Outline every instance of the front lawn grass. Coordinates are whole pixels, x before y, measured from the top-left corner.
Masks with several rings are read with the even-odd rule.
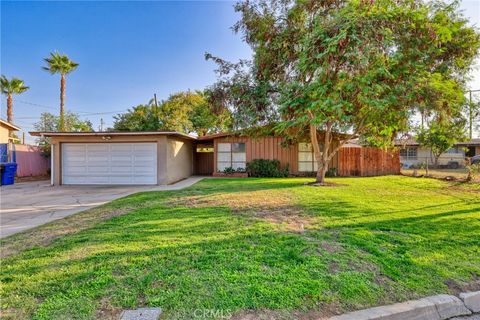
[[[338,185],[329,187],[315,187],[303,185],[309,179],[207,179],[183,191],[139,193],[60,221],[2,240],[3,255],[0,278],[2,319],[66,319],[117,318],[121,309],[160,305],[169,319],[217,318],[232,315],[236,319],[266,316],[282,318],[321,317],[356,309],[434,294],[480,289],[480,185],[451,183],[432,179],[389,176],[370,178],[337,178],[328,180]],[[39,244],[31,239],[44,239]],[[96,211],[100,217],[92,220]]]

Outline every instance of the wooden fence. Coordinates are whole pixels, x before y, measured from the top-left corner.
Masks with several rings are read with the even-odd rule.
[[[378,148],[366,147],[358,148],[341,148],[339,151],[339,167],[338,174],[341,176],[375,176],[400,174],[400,158],[398,152],[388,151]]]
[[[41,151],[39,147],[35,146],[27,145],[15,145],[17,168],[17,177],[42,176],[49,175],[50,163],[50,159],[43,156]]]

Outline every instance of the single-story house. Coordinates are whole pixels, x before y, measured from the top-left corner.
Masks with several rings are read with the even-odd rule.
[[[317,166],[311,145],[304,142],[286,145],[281,137],[273,136],[255,138],[226,133],[216,134],[197,138],[183,133],[160,131],[151,131],[147,132],[31,132],[30,135],[48,137],[52,143],[51,160],[51,179],[53,185],[70,184],[170,184],[193,175],[221,175],[225,168],[245,169],[248,162],[254,159],[278,159],[282,166],[289,166],[290,173],[294,175],[305,175],[317,171]],[[330,161],[330,168],[334,167],[348,175],[367,175],[396,174],[400,171],[398,153],[379,157],[366,152],[365,160],[358,158],[355,163],[362,165],[354,169],[342,167],[341,152]],[[361,168],[370,163],[374,165],[368,174],[364,174]],[[353,161],[342,161],[347,164]]]
[[[400,148],[400,163],[405,167],[417,166],[428,163],[430,165],[434,165],[434,157],[431,151],[431,149],[420,145],[414,138],[408,138],[410,139],[398,140],[395,142],[396,146]],[[466,162],[465,159],[476,155],[480,155],[480,139],[473,139],[468,141],[456,143],[452,148],[441,154],[438,160],[438,165],[454,168],[464,167]]]
[[[20,129],[19,127],[11,123],[6,121],[7,120],[0,119],[0,143],[3,144],[11,142],[13,142],[18,139],[12,137],[11,133],[17,131],[21,130]]]

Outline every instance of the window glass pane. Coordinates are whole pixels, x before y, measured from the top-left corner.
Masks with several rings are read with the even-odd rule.
[[[299,151],[305,151],[310,152],[312,151],[312,147],[310,143],[299,143],[298,145]]]
[[[400,156],[402,157],[406,157],[407,155],[407,149],[400,149]]]
[[[302,172],[312,172],[313,170],[313,163],[311,162],[299,162],[299,171]]]
[[[231,160],[231,153],[219,153],[221,152],[217,153],[217,161],[220,162],[230,162]]]
[[[230,167],[231,167],[231,163],[227,162],[229,163],[223,162],[218,162],[217,165],[217,171],[221,171],[220,172],[224,171],[225,168]]]
[[[232,147],[232,152],[245,152],[245,143],[232,143],[231,149]]]
[[[214,151],[213,147],[197,147],[196,150],[197,153],[212,153]]]
[[[217,148],[219,153],[220,152],[230,152],[231,150],[231,144],[229,143],[218,143]]]
[[[299,152],[298,157],[299,161],[312,161],[313,159],[313,153],[311,152]]]
[[[411,157],[417,157],[417,148],[408,148],[408,156]]]
[[[246,166],[245,162],[234,162],[232,165],[232,166],[235,170],[240,169],[245,169],[246,167]]]
[[[232,153],[232,160],[236,162],[245,162],[246,160],[246,154],[244,153]]]

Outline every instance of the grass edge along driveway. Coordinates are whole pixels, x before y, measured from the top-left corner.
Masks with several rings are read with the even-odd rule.
[[[331,178],[337,187],[313,187],[304,185],[306,178],[270,179],[208,179],[182,191],[139,193],[53,223],[2,240],[2,263],[0,275],[2,319],[67,319],[116,318],[122,309],[144,306],[161,306],[169,319],[191,319],[197,309],[218,311],[195,313],[215,317],[232,315],[236,318],[267,316],[282,318],[321,317],[356,309],[434,294],[480,288],[480,186],[476,184],[454,184],[431,179],[389,176],[369,178]]]

